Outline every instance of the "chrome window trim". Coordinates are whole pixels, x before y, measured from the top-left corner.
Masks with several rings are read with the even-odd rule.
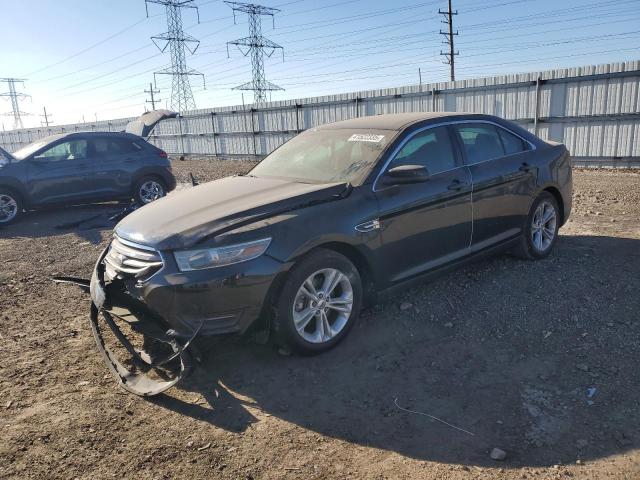
[[[468,120],[463,120],[447,121],[435,124],[431,124],[420,128],[415,131],[401,142],[393,151],[377,175],[372,185],[372,192],[376,192],[379,190],[376,189],[378,181],[399,152],[406,144],[418,134],[430,129],[444,126],[469,123],[479,123],[490,124],[503,129],[519,138],[528,144],[531,149],[527,151],[532,151],[538,148],[531,142],[517,133],[503,126],[496,122],[489,120],[480,120],[470,119]],[[437,174],[449,172],[456,169],[473,165],[478,165],[485,162],[495,160],[499,158],[505,158],[519,153],[504,155],[504,156],[486,160],[469,165],[465,164],[452,169],[439,172]]]

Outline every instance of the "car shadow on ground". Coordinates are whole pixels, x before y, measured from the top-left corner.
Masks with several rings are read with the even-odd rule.
[[[640,348],[640,330],[637,316],[640,311],[640,240],[590,236],[562,236],[554,255],[541,262],[524,262],[505,256],[479,262],[370,308],[343,343],[331,352],[312,357],[280,356],[272,348],[227,338],[201,342],[201,348],[207,351],[203,364],[179,387],[188,392],[197,392],[206,400],[198,405],[169,394],[152,400],[157,405],[231,431],[242,432],[266,413],[325,436],[395,452],[418,459],[469,465],[492,465],[488,452],[495,446],[508,452],[507,466],[546,466],[608,456],[640,447],[640,418],[637,406],[640,384],[637,371]],[[410,309],[400,310],[400,301],[413,303]],[[447,424],[422,414],[436,416]]]
[[[101,230],[111,230],[117,222],[110,219],[113,215],[117,214],[127,207],[128,203],[109,202],[111,203],[59,207],[26,212],[16,223],[0,227],[0,238],[37,238],[71,234],[94,244],[98,244],[102,242]]]

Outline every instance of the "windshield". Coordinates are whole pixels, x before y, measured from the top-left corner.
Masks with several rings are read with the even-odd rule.
[[[41,148],[47,145],[51,140],[39,140],[28,145],[20,149],[13,153],[13,157],[18,160],[22,160]]]
[[[274,177],[287,178],[303,182],[316,183],[349,182],[356,183],[362,180],[369,171],[396,132],[387,130],[340,129],[330,130],[312,129],[302,133],[284,144],[265,158],[248,174],[259,177]]]

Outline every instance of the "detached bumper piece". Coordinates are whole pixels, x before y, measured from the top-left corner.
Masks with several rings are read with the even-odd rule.
[[[131,393],[141,396],[152,396],[162,393],[176,384],[189,373],[192,367],[192,360],[188,350],[191,343],[201,331],[202,323],[187,334],[170,329],[162,319],[126,293],[123,282],[116,280],[105,284],[104,277],[105,265],[104,261],[105,252],[100,258],[90,282],[86,280],[69,277],[58,277],[53,279],[58,283],[73,284],[79,286],[82,290],[91,294],[90,324],[97,346],[107,366],[121,387]],[[110,342],[119,353],[127,353],[127,359],[124,364],[109,345],[105,334],[109,329],[117,342]],[[119,325],[126,324],[131,333],[127,336]],[[132,333],[138,334],[134,339]],[[158,347],[162,350],[159,354]]]
[[[107,366],[121,387],[134,394],[141,396],[152,396],[162,393],[180,381],[190,370],[192,365],[190,356],[187,349],[191,341],[197,333],[188,341],[181,344],[174,338],[167,336],[153,338],[157,341],[165,343],[171,347],[173,353],[158,360],[145,350],[135,347],[122,332],[114,320],[114,316],[122,320],[127,321],[105,309],[100,309],[92,301],[90,316],[92,332],[99,350]],[[120,343],[131,356],[135,368],[131,370],[118,360],[113,351],[107,346],[100,323],[100,318],[102,318]],[[178,358],[180,363],[179,371],[170,379],[160,380],[150,377],[147,371],[159,368],[168,364]]]

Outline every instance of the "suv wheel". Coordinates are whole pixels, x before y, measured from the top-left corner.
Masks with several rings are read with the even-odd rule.
[[[16,220],[22,212],[22,203],[20,197],[12,191],[0,189],[0,225],[8,224]]]
[[[138,204],[143,205],[150,203],[166,195],[166,188],[163,181],[156,177],[144,177],[137,182],[135,189],[135,199]]]
[[[531,260],[541,259],[547,257],[551,252],[557,240],[560,223],[559,207],[554,196],[547,192],[542,192],[534,201],[529,212],[521,241],[516,252],[520,257]]]
[[[362,287],[359,273],[355,266],[344,256],[331,250],[320,249],[309,255],[293,268],[284,284],[277,302],[274,327],[281,340],[294,350],[302,354],[313,354],[323,352],[335,346],[348,332],[359,315],[362,299]]]

